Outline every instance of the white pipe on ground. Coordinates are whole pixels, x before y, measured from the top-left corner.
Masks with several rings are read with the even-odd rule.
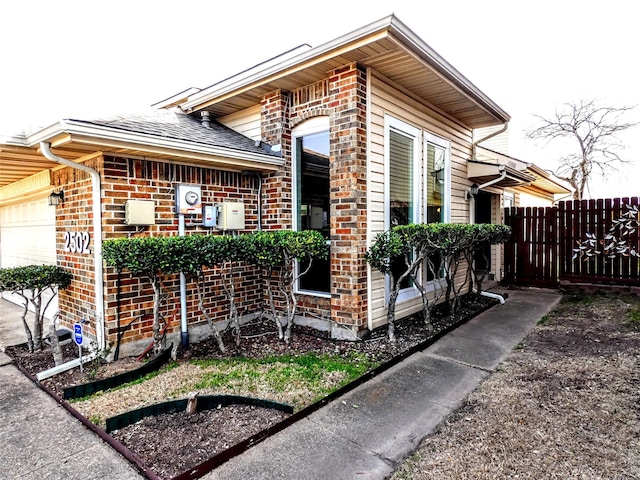
[[[38,381],[46,379],[58,374],[79,366],[94,359],[97,355],[97,351],[95,351],[85,355],[81,358],[77,358],[38,373],[37,373],[36,377]]]
[[[495,299],[499,300],[500,304],[504,304],[505,303],[505,299],[501,295],[489,292],[483,291],[481,291],[480,295]]]

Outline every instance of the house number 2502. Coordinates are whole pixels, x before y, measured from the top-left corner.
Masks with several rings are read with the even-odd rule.
[[[65,245],[64,249],[66,252],[79,253],[89,253],[90,236],[88,231],[84,231],[82,232],[65,232],[64,236],[65,240]]]

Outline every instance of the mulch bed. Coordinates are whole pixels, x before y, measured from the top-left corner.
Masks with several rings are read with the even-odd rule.
[[[254,434],[273,426],[287,417],[285,413],[253,406],[229,406],[189,415],[183,412],[147,418],[135,424],[111,433],[111,435],[133,452],[161,478],[170,478],[186,471]],[[237,348],[229,333],[223,336],[227,350],[224,354],[219,352],[215,341],[209,340],[191,344],[186,351],[178,350],[177,362],[187,362],[192,359],[226,358],[241,355],[248,358],[257,358],[272,355],[312,352],[347,355],[351,352],[361,352],[383,364],[395,359],[440,333],[466,321],[498,302],[492,298],[467,295],[463,297],[462,309],[454,317],[441,308],[436,308],[432,320],[434,331],[429,337],[420,318],[412,317],[396,323],[396,342],[390,344],[386,339],[386,327],[374,331],[361,341],[338,341],[327,338],[325,333],[296,325],[289,344],[279,341],[271,322],[248,325],[242,327],[243,340]],[[76,368],[42,381],[42,385],[61,400],[63,388],[116,374],[137,367],[141,364],[130,357],[106,364],[89,364],[84,366],[83,372]],[[53,366],[53,358],[49,351],[29,354],[24,346],[7,347],[7,352],[24,371],[33,376]],[[78,352],[76,344],[69,344],[64,347],[66,361],[77,357]]]

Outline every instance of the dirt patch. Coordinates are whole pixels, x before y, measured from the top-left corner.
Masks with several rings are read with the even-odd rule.
[[[503,478],[536,479],[579,478],[640,479],[640,322],[631,322],[629,312],[640,312],[640,299],[631,297],[598,296],[594,297],[566,297],[484,383],[470,396],[466,405],[444,422],[437,433],[426,439],[416,453],[395,474],[394,479],[488,479]]]
[[[186,351],[178,351],[177,360],[157,376],[122,389],[104,392],[71,403],[72,407],[98,426],[103,427],[107,418],[141,407],[179,398],[186,398],[188,392],[195,389],[202,374],[201,368],[192,364],[191,360],[243,357],[253,359],[285,354],[298,355],[310,352],[344,356],[359,354],[369,362],[380,364],[390,361],[433,336],[472,317],[497,302],[490,298],[471,295],[463,297],[462,310],[453,317],[440,307],[433,315],[434,332],[428,336],[420,318],[414,317],[398,322],[396,328],[397,342],[389,343],[386,339],[386,328],[379,329],[359,342],[335,341],[312,329],[296,327],[289,344],[278,340],[273,324],[259,322],[243,327],[243,340],[237,348],[229,335],[223,338],[228,351],[221,355],[214,340],[193,343]],[[256,407],[234,406],[202,412],[190,417],[182,413],[148,418],[136,424],[111,433],[159,475],[166,479],[192,468],[208,458],[264,429],[271,427],[287,416],[281,412]],[[108,364],[93,363],[85,365],[84,372],[74,369],[41,382],[61,399],[63,388],[114,375],[141,365],[133,359],[124,359]],[[232,393],[294,405],[297,411],[317,401],[315,395],[296,385],[276,393],[261,389],[258,383],[246,392],[233,387],[197,388],[200,395]],[[7,351],[26,371],[33,375],[53,366],[50,351],[28,354],[22,349],[9,347]],[[320,383],[329,390],[340,385],[341,374],[327,371]],[[77,357],[77,345],[65,345],[65,361]]]
[[[171,478],[201,463],[264,429],[266,425],[273,425],[285,419],[289,415],[276,410],[244,405],[231,405],[223,408],[203,411],[190,415],[184,412],[147,417],[137,423],[113,432],[112,436],[145,460],[146,464],[161,478]],[[220,434],[221,424],[227,427],[224,435]],[[166,457],[158,452],[165,452]]]

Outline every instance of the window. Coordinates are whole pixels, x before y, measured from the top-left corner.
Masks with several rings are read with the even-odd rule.
[[[426,153],[426,170],[425,207],[427,212],[425,221],[428,223],[439,222],[450,222],[451,180],[450,153],[450,141],[425,132],[424,140],[425,144],[424,148]]]
[[[385,170],[386,184],[387,213],[387,229],[395,226],[411,224],[420,222],[420,187],[419,180],[421,176],[420,163],[419,130],[392,117],[385,117],[385,124]],[[400,298],[416,294],[411,279],[405,277],[401,285]],[[400,274],[406,270],[404,258],[399,257],[394,260],[391,268],[393,277],[398,278]]]
[[[427,133],[425,137],[426,167],[426,185],[425,194],[426,198],[425,205],[427,223],[446,222],[450,221],[449,210],[449,202],[450,198],[449,191],[450,179],[449,156],[449,143],[445,140]],[[434,280],[435,276],[442,277],[445,273],[441,270],[434,274],[431,268],[425,268],[427,282]],[[433,262],[433,268],[437,269],[441,261],[441,255],[437,253],[429,259]]]
[[[503,198],[504,208],[512,208],[515,204],[515,197],[514,193],[510,192],[504,192]]]
[[[449,157],[450,145],[449,141],[426,132],[390,116],[385,116],[385,178],[389,180],[385,181],[386,228],[413,223],[450,222],[450,164]],[[416,296],[418,293],[409,280],[404,280],[398,301]],[[405,270],[403,259],[397,259],[392,268],[392,274],[397,275]],[[433,275],[427,275],[427,280],[433,280]]]
[[[295,221],[294,228],[298,230],[318,230],[329,240],[330,213],[329,141],[329,123],[327,117],[318,117],[307,121],[295,128],[292,133],[293,137],[293,169]],[[323,261],[315,260],[307,274],[300,278],[297,288],[301,292],[325,295],[330,293],[330,260]],[[301,264],[296,268],[304,270],[309,265]]]

